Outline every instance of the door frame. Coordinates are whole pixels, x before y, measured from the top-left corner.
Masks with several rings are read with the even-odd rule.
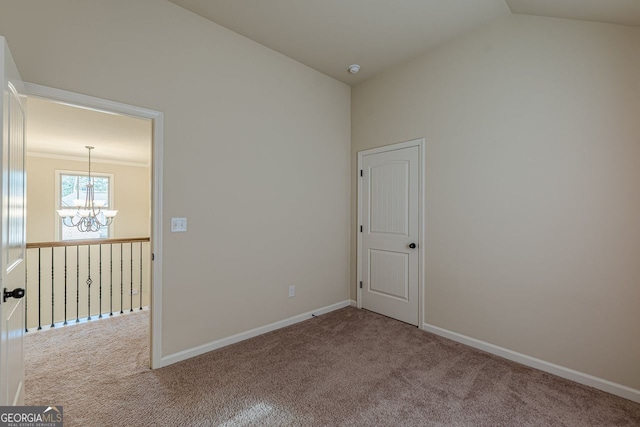
[[[152,187],[151,192],[151,220],[150,241],[152,258],[151,263],[150,288],[151,293],[150,364],[151,369],[162,367],[162,231],[163,181],[163,113],[158,111],[68,91],[25,82],[24,87],[25,95],[35,96],[71,105],[77,107],[89,109],[101,112],[121,114],[138,118],[148,119],[152,120],[151,159]]]
[[[358,230],[362,223],[362,198],[363,194],[362,183],[362,178],[360,174],[362,167],[363,156],[368,155],[381,153],[413,147],[419,147],[418,202],[418,255],[418,288],[419,328],[424,330],[425,319],[424,314],[425,278],[424,274],[425,268],[424,236],[425,228],[425,201],[426,143],[424,138],[421,138],[375,148],[359,151],[358,156],[356,176],[358,197],[357,198],[357,245],[356,249],[357,253],[357,278],[356,282],[357,296],[357,307],[362,309],[362,291],[359,284],[362,280],[362,233]]]

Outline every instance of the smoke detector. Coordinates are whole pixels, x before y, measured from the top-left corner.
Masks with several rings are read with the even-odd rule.
[[[349,73],[353,74],[357,74],[360,70],[360,66],[357,64],[353,64],[348,67],[348,69]]]

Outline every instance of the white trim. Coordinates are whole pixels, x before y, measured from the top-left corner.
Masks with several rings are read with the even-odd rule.
[[[423,329],[432,333],[452,340],[487,352],[524,365],[588,386],[625,398],[640,403],[640,390],[635,389],[578,371],[558,365],[530,356],[520,353],[492,344],[454,332],[430,324],[424,323]]]
[[[425,191],[426,187],[425,183],[426,169],[426,142],[424,138],[420,138],[412,140],[357,152],[358,158],[356,174],[358,182],[357,187],[357,222],[356,226],[357,240],[357,278],[356,282],[357,296],[356,308],[362,308],[362,293],[359,284],[362,279],[362,259],[360,250],[362,246],[362,234],[359,230],[362,220],[362,180],[360,176],[360,170],[362,170],[362,164],[363,156],[408,148],[417,146],[419,149],[419,161],[420,165],[418,189],[418,204],[419,208],[418,229],[419,234],[418,239],[419,279],[418,294],[419,314],[418,327],[422,326],[425,320],[424,306],[425,292],[425,252],[423,252],[425,236]]]
[[[162,259],[163,199],[163,113],[159,112],[153,120],[152,157],[152,191],[153,203],[151,215],[152,223],[151,241],[152,245],[152,254],[154,258],[151,279],[152,286],[151,305],[151,352],[150,363],[152,370],[161,366],[162,348]]]
[[[358,309],[362,309],[362,291],[360,287],[360,284],[362,280],[362,258],[361,254],[362,240],[362,234],[360,231],[360,227],[362,223],[362,183],[363,179],[360,175],[360,171],[362,170],[363,152],[358,152],[356,176],[357,182],[357,213],[356,232],[357,236],[356,243],[357,260],[356,271],[356,306]]]
[[[425,314],[426,286],[425,269],[426,252],[422,249],[426,247],[426,169],[427,165],[426,160],[426,142],[424,138],[419,142],[419,159],[421,163],[419,181],[419,205],[420,209],[419,226],[419,276],[420,286],[419,323],[418,327],[422,326],[426,319]]]
[[[357,309],[357,301],[352,299],[349,300],[349,305],[353,307],[356,307]]]
[[[153,124],[152,151],[152,181],[151,234],[151,251],[155,259],[151,264],[151,329],[150,364],[152,369],[160,367],[162,355],[162,221],[163,191],[163,113],[158,111],[131,105],[31,83],[24,82],[24,91],[26,95],[37,96],[58,102],[107,113],[126,115],[140,118],[151,119]]]
[[[25,154],[29,157],[45,158],[75,161],[87,163],[87,158],[85,157],[62,155],[48,153],[34,152],[28,152]],[[98,157],[94,157],[92,154],[92,164],[112,164],[124,166],[137,167],[142,167],[146,168],[150,167],[150,163],[133,162],[114,160],[106,159],[102,159]]]
[[[25,395],[24,388],[24,379],[19,383],[18,388],[18,390],[15,395],[14,402],[13,400],[12,406],[22,406],[21,403],[24,402],[24,393]]]
[[[353,300],[345,300],[340,302],[279,321],[224,338],[170,355],[162,357],[160,364],[161,367],[170,365],[229,345],[298,323],[326,313],[340,309],[349,306]]]
[[[28,82],[24,82],[24,91],[26,95],[42,97],[63,104],[105,113],[127,115],[138,118],[155,119],[163,114],[157,111],[109,100],[59,89],[52,88]]]

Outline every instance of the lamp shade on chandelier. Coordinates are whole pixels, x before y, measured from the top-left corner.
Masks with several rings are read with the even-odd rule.
[[[57,210],[58,215],[62,218],[62,223],[64,226],[77,228],[81,232],[97,232],[102,228],[110,225],[119,211],[113,210],[101,209],[106,206],[106,201],[96,201],[94,193],[94,182],[91,176],[91,150],[95,148],[92,146],[86,146],[89,152],[88,159],[88,178],[86,186],[85,199],[75,199],[72,204],[73,209],[63,209]]]

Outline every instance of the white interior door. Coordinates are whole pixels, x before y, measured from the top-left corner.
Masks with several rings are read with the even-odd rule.
[[[2,216],[1,239],[2,246],[0,264],[1,271],[0,298],[0,405],[22,405],[24,401],[24,364],[23,341],[25,326],[24,290],[25,276],[25,225],[26,203],[25,146],[25,110],[18,92],[22,90],[22,83],[16,67],[4,38],[0,36],[0,56],[3,62],[0,68],[3,98],[2,107],[2,173],[0,177],[2,193],[1,218]]]
[[[420,247],[420,144],[403,143],[375,150],[370,150],[360,153],[361,177],[360,213],[361,217],[361,236],[359,249],[361,286],[360,293],[362,307],[413,325],[419,325],[420,309],[419,299]]]

